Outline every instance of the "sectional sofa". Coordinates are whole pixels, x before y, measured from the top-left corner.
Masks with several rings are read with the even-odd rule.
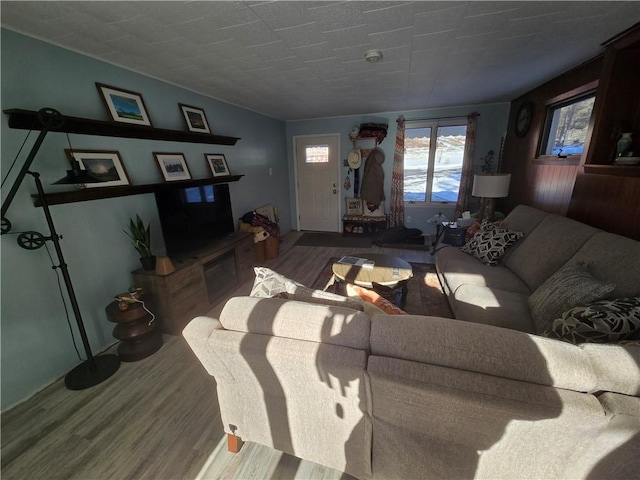
[[[524,234],[515,244],[509,247],[496,265],[488,266],[459,248],[445,246],[439,247],[435,255],[436,269],[454,314],[459,319],[519,330],[530,333],[543,334],[554,318],[535,318],[530,307],[530,296],[553,275],[565,267],[581,263],[587,265],[594,278],[613,287],[604,297],[611,299],[640,296],[640,242],[604,231],[562,216],[547,213],[525,205],[519,205],[502,222],[500,227]],[[561,290],[554,295],[562,295]]]
[[[632,242],[522,206],[504,224],[524,234],[496,267],[471,263],[465,281],[462,254],[446,247],[437,254],[438,268],[458,319],[413,315],[372,315],[343,306],[315,304],[279,298],[235,297],[226,304],[219,318],[196,317],[182,333],[204,367],[215,379],[222,420],[232,446],[240,440],[255,442],[347,473],[358,478],[637,478],[640,467],[640,347],[629,344],[574,344],[536,334],[534,320],[526,310],[529,295],[556,272],[571,259],[591,258],[595,273],[616,282],[612,295],[637,294],[637,278],[627,285],[618,269],[633,267],[640,259],[622,261],[617,258]],[[572,240],[554,242],[542,232],[552,232],[556,240],[564,233]],[[540,267],[544,255],[548,266]]]

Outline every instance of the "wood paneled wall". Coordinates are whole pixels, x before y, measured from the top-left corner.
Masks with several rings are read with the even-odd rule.
[[[568,216],[601,229],[640,240],[640,177],[614,175],[592,174],[578,174],[569,210]]]
[[[538,143],[543,130],[548,102],[565,94],[598,81],[602,67],[602,56],[597,58],[570,71],[542,85],[512,102],[507,134],[505,140],[503,159],[501,170],[512,174],[512,179],[509,197],[501,202],[507,212],[522,203],[556,214],[567,215],[576,177],[581,168],[582,158],[562,160],[544,160],[537,157]],[[526,136],[519,138],[515,136],[513,129],[518,108],[527,101],[533,102],[534,112],[531,126]]]
[[[553,213],[567,216],[601,229],[640,240],[640,167],[624,167],[614,166],[611,152],[615,151],[616,131],[634,131],[634,149],[640,145],[640,39],[640,23],[615,45],[608,45],[606,53],[538,87],[512,102],[509,123],[509,129],[506,136],[501,170],[513,174],[509,198],[500,201],[498,207],[507,212],[522,203]],[[565,159],[537,155],[548,106],[595,86],[597,90],[589,137],[582,156]],[[515,137],[513,127],[518,109],[526,101],[534,104],[534,115],[529,132],[522,138]],[[617,106],[624,105],[624,110]]]

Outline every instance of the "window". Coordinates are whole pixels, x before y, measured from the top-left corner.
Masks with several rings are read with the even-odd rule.
[[[552,105],[548,109],[540,155],[564,156],[569,155],[582,155],[595,99],[595,93],[591,92],[586,95],[575,97],[564,102]]]
[[[329,163],[329,145],[313,145],[311,146],[307,146],[305,150],[305,163]]]
[[[407,122],[405,127],[404,184],[404,201],[413,203],[422,202],[453,203],[457,202],[466,140],[466,118],[446,120],[433,120],[422,122]]]

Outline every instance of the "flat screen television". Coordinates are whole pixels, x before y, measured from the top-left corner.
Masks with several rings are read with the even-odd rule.
[[[234,232],[234,225],[228,184],[216,184],[182,188],[178,188],[155,192],[155,196],[163,235],[168,256],[183,260],[192,252]]]

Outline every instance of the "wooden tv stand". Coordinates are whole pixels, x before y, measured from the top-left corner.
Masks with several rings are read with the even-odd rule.
[[[196,316],[206,314],[224,294],[242,282],[252,277],[255,253],[252,233],[237,232],[206,247],[193,252],[183,261],[172,260],[176,271],[166,276],[156,275],[154,271],[136,270],[132,272],[135,286],[142,287],[150,302],[150,309],[159,320],[160,328],[162,332],[179,336],[187,323]]]

